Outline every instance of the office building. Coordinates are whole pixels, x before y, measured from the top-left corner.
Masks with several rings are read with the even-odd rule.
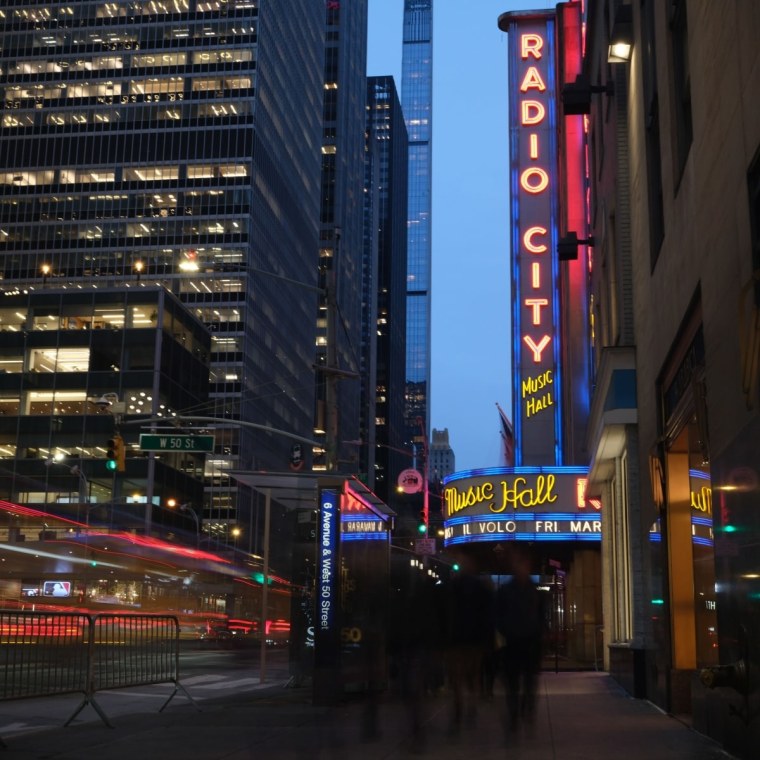
[[[113,524],[125,529],[160,533],[168,525],[193,529],[182,516],[167,509],[169,501],[202,505],[204,456],[195,451],[171,450],[152,453],[140,449],[141,434],[174,435],[177,431],[172,424],[177,410],[201,406],[207,402],[210,336],[205,326],[165,289],[155,287],[79,289],[59,287],[4,294],[0,316],[2,335],[0,386],[0,499],[51,511],[84,524],[91,510],[105,505]],[[153,426],[142,429],[127,423],[138,416],[155,420]]]
[[[759,480],[760,388],[757,375],[760,246],[760,106],[751,94],[760,91],[760,19],[753,5],[742,2],[598,2],[588,4],[588,34],[581,86],[574,94],[586,102],[593,251],[593,312],[596,379],[589,436],[593,458],[589,484],[604,500],[605,642],[610,671],[627,689],[686,719],[738,758],[755,757],[759,740],[754,676],[760,666],[757,596],[759,530],[756,518]]]
[[[450,444],[448,428],[441,430],[432,429],[431,442],[429,450],[429,457],[428,476],[431,482],[440,482],[445,477],[451,474],[455,471],[455,454]]]
[[[322,290],[317,317],[316,361],[317,369],[315,436],[325,442],[325,454],[321,457],[318,445],[314,468],[343,472],[354,471],[356,446],[348,442],[359,439],[361,390],[362,278],[364,230],[365,132],[367,23],[367,0],[359,0],[350,3],[326,2],[326,36],[321,154],[320,238],[319,251],[319,285]]]
[[[13,3],[0,20],[3,105],[0,147],[0,288],[4,293],[55,288],[146,287],[156,282],[173,293],[212,331],[209,403],[192,410],[213,417],[247,421],[308,437],[313,434],[315,325],[317,305],[325,8],[303,0],[260,4],[252,0],[188,0],[169,2],[117,2]],[[223,530],[240,521],[247,531],[239,543],[255,550],[256,515],[253,496],[227,478],[229,469],[286,468],[292,445],[286,437],[232,425],[216,432],[216,449],[206,459],[205,517]]]

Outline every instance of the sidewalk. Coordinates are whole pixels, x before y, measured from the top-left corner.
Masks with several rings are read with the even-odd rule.
[[[170,760],[296,760],[371,760],[424,757],[440,760],[599,760],[726,760],[730,757],[712,742],[656,709],[650,703],[630,698],[605,673],[587,672],[544,673],[541,677],[536,725],[507,736],[504,729],[504,699],[500,692],[489,702],[480,702],[475,722],[453,735],[448,724],[449,706],[445,696],[430,699],[426,705],[424,742],[415,746],[411,740],[407,707],[396,700],[384,697],[377,708],[374,736],[367,737],[367,717],[373,717],[366,704],[358,702],[334,708],[312,707],[308,690],[277,687],[242,693],[239,698],[204,702],[200,713],[185,699],[176,698],[163,713],[145,712],[120,717],[111,730],[88,707],[70,727],[4,736],[8,747],[0,752],[0,760],[47,758],[66,760]]]

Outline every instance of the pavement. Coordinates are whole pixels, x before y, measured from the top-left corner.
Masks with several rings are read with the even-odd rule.
[[[607,674],[600,672],[544,672],[540,677],[537,713],[533,722],[507,731],[504,693],[497,687],[493,698],[477,700],[476,709],[457,731],[452,725],[450,696],[445,693],[424,699],[421,731],[412,735],[409,705],[391,694],[383,694],[375,705],[355,698],[335,707],[314,707],[309,689],[288,687],[285,683],[264,684],[216,699],[206,698],[194,704],[179,692],[161,713],[148,699],[131,701],[129,708],[112,715],[110,701],[118,697],[103,691],[97,698],[114,727],[109,729],[88,704],[68,727],[61,727],[77,706],[78,697],[0,703],[0,733],[7,747],[0,750],[0,760],[34,759],[69,760],[292,760],[393,760],[412,756],[443,760],[639,760],[728,760],[732,757],[708,739],[646,701],[630,698]],[[63,716],[60,726],[30,727],[33,716],[46,715],[57,718]],[[20,708],[28,720],[17,721]]]

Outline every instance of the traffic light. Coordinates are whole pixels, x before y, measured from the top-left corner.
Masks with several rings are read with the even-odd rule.
[[[418,524],[417,529],[418,533],[423,536],[427,534],[428,528],[426,518],[426,514],[423,509],[419,514]]]
[[[107,443],[106,458],[106,468],[112,472],[116,471],[121,472],[125,472],[125,451],[123,438],[116,433]]]

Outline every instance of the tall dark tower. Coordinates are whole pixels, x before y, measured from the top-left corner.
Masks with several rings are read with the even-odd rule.
[[[406,397],[406,442],[408,447],[419,440],[423,430],[429,436],[431,352],[431,271],[432,248],[431,227],[432,159],[433,0],[405,0],[403,26],[402,83],[401,100],[409,137],[408,232],[407,296]]]
[[[404,449],[405,347],[406,338],[407,204],[408,148],[407,132],[394,80],[389,76],[368,78],[367,113],[368,156],[367,229],[377,230],[377,236],[367,235],[367,271],[376,273],[367,279],[367,303],[375,303],[375,317],[367,332],[374,342],[374,381],[368,395],[374,409],[362,437],[368,445],[363,447],[360,456],[370,479],[369,484],[386,503],[390,502],[398,474],[410,464],[409,457],[400,452]],[[377,250],[376,265],[372,266],[372,250]],[[369,339],[366,346],[368,356],[372,356]]]
[[[315,435],[325,437],[326,457],[315,459],[316,466],[349,472],[357,449],[344,441],[358,440],[361,396],[360,371],[361,367],[362,295],[361,277],[363,256],[366,75],[368,1],[363,0],[348,3],[326,2],[326,36],[322,138],[320,149],[322,167],[319,260],[319,283],[322,290],[317,317],[317,373]]]

